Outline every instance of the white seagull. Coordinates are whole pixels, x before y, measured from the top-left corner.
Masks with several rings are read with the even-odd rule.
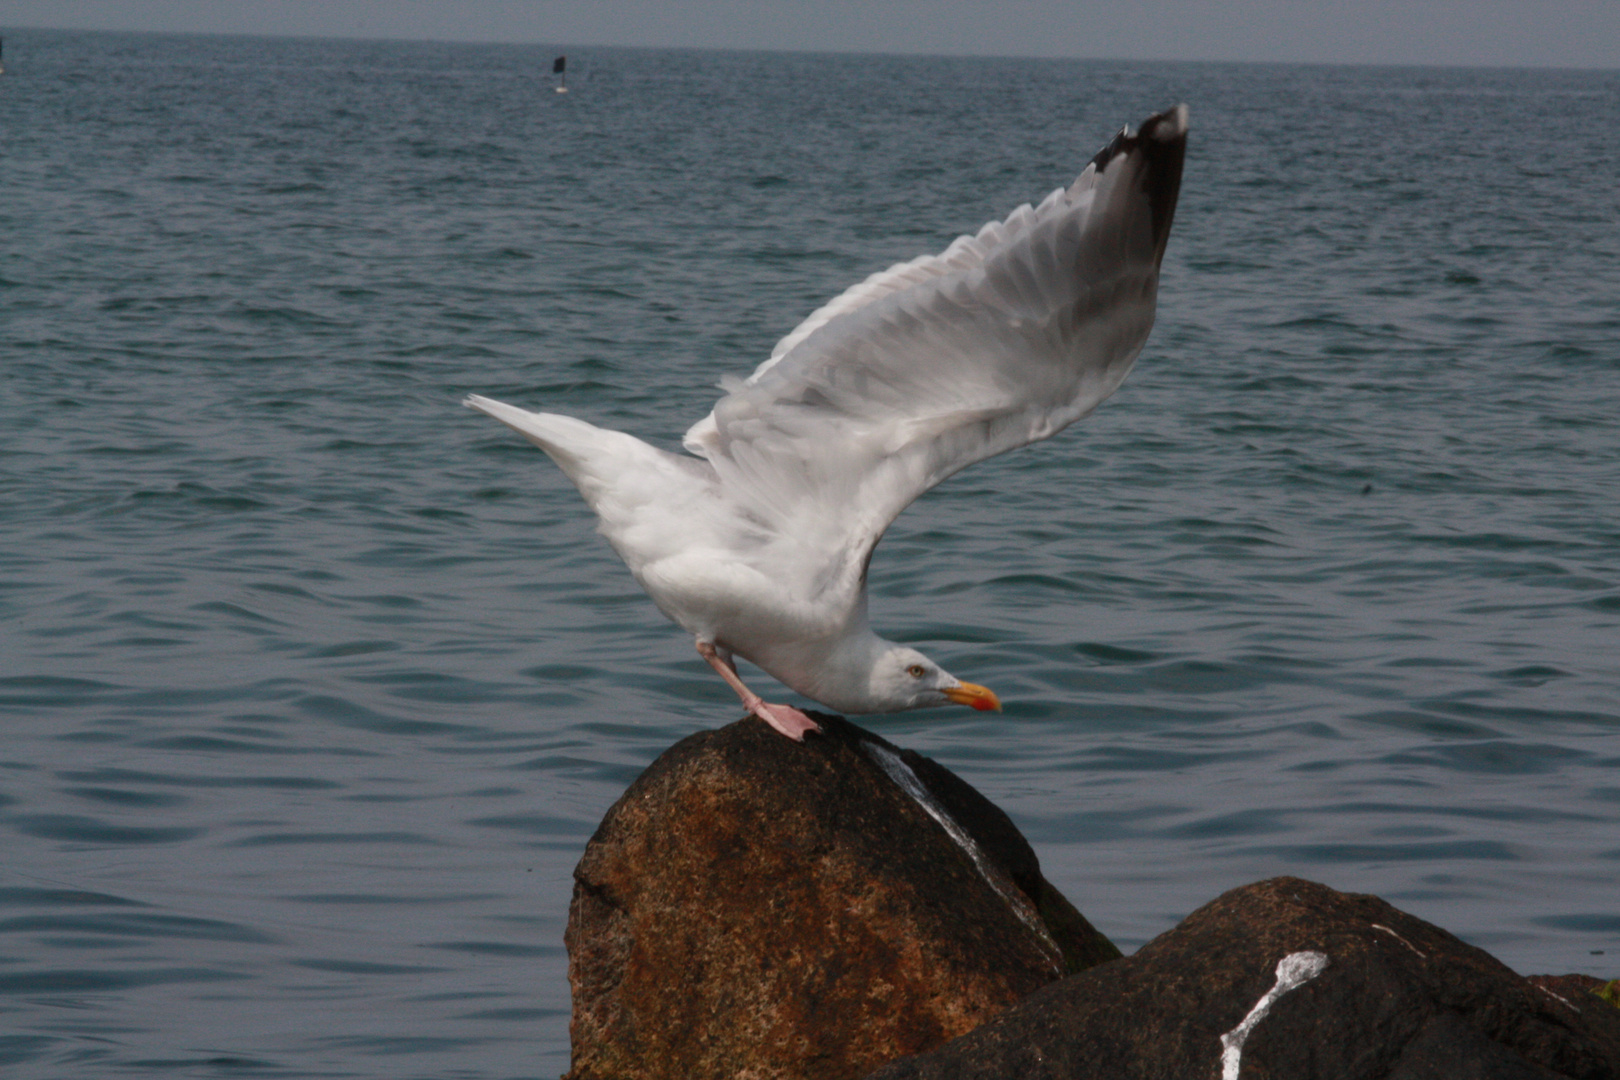
[[[869,559],[888,525],[918,496],[973,462],[1046,438],[1088,414],[1120,385],[1146,341],[1154,319],[1158,277],[1179,190],[1189,120],[1185,105],[1149,117],[1134,134],[1125,128],[1091,161],[1072,185],[950,244],[945,251],[878,272],[814,312],[745,381],[730,384],[710,414],[685,433],[683,456],[564,415],[531,412],[475,395],[464,403],[496,418],[547,452],[600,518],[598,527],[660,610],[695,636],[697,650],[757,716],[794,741],[819,727],[799,709],[765,702],[739,679],[732,657],[742,656],[804,696],[842,713],[880,713],[953,703],[1000,710],[991,690],[959,680],[914,649],[881,638],[869,628],[866,582]]]

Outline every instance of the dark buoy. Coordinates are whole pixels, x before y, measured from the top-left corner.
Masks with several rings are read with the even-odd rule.
[[[568,92],[565,84],[566,78],[566,55],[561,55],[555,59],[553,67],[553,73],[559,76],[559,83],[555,89],[555,92],[560,94]]]

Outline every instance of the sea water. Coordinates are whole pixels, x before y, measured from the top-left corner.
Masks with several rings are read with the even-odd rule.
[[[0,1056],[10,1076],[543,1077],[567,1068],[564,929],[574,864],[604,810],[676,739],[738,718],[738,702],[637,589],[560,473],[530,445],[457,403],[468,391],[577,416],[669,445],[810,310],[852,283],[1065,185],[1120,125],[1185,100],[1193,126],[1155,330],[1129,382],[1092,417],[1047,443],[969,469],[901,515],[871,565],[875,627],[1002,695],[1003,715],[940,709],[864,721],[959,773],[1014,816],[1055,885],[1128,952],[1227,888],[1284,873],[1381,896],[1528,971],[1620,975],[1620,195],[1620,73],[956,59],[571,49],[569,94],[553,93],[549,48],[11,32],[0,96]]]

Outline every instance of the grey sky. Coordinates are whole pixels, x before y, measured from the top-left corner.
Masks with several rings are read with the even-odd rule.
[[[1076,0],[350,0],[0,0],[0,33],[9,28],[42,27],[542,43],[574,48],[615,45],[1164,59],[1620,68],[1620,0]]]

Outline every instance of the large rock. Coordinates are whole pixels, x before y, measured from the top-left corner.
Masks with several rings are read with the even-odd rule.
[[[898,749],[840,718],[816,715],[825,732],[796,745],[752,719],[685,739],[656,760],[608,813],[580,861],[566,938],[573,997],[571,1080],[859,1077],[892,1058],[925,1050],[973,1029],[1049,981],[1120,955],[1041,876],[1035,855],[1006,816],[955,775],[925,758]],[[900,785],[916,786],[931,810]]]
[[[1540,1080],[1620,1077],[1620,1012],[1593,993],[1565,993],[1519,976],[1489,955],[1373,896],[1350,895],[1295,878],[1279,878],[1227,892],[1131,956],[1049,985],[978,1030],[930,1053],[893,1063],[874,1072],[869,1080],[1159,1080],[1169,1078],[1242,1080]]]

